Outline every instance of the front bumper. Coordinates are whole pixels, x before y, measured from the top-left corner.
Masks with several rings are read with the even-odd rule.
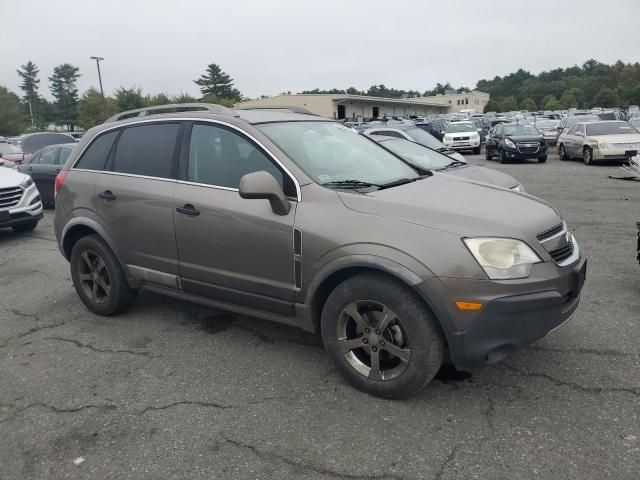
[[[640,152],[640,149],[635,149],[637,148],[627,150],[619,149],[611,149],[613,148],[604,149],[592,148],[592,156],[593,160],[599,160],[603,161],[610,160],[622,160],[630,158],[636,155]]]
[[[469,369],[502,360],[513,352],[538,340],[567,321],[577,309],[586,272],[586,260],[582,257],[571,266],[561,267],[551,261],[535,265],[529,278],[520,280],[500,281],[445,278],[434,278],[424,283],[422,290],[441,322],[448,345],[451,362],[459,369]],[[455,306],[456,301],[478,302],[484,304],[480,311],[460,310]]]
[[[480,147],[482,141],[478,138],[477,140],[457,141],[446,143],[444,143],[447,148],[454,150],[468,150]]]
[[[518,160],[531,159],[546,156],[548,152],[548,148],[546,144],[540,147],[534,152],[522,151],[517,148],[504,147],[503,149],[508,159]]]
[[[34,184],[25,189],[17,205],[7,209],[0,209],[0,228],[11,227],[32,222],[37,221],[43,218],[43,207],[38,190]]]

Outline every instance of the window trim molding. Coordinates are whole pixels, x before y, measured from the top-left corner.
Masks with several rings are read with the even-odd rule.
[[[83,169],[75,167],[83,156],[85,152],[94,142],[98,138],[109,131],[127,128],[136,125],[150,123],[178,122],[182,125],[186,122],[202,122],[223,125],[232,129],[246,136],[258,145],[293,181],[296,191],[296,202],[302,201],[300,184],[297,179],[285,165],[260,141],[248,132],[230,123],[215,119],[196,117],[163,117],[163,118],[140,120],[123,124],[119,124],[105,129],[95,136],[84,146],[71,166],[69,170],[91,172],[118,174],[136,177],[154,179],[184,183],[194,183],[192,182],[185,182],[180,180],[131,174],[125,174],[105,170]],[[229,187],[205,185],[214,188],[229,190]],[[239,189],[230,189],[237,191]]]

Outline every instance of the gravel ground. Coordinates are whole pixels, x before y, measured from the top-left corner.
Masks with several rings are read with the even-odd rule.
[[[640,221],[640,184],[607,178],[624,173],[614,165],[587,167],[578,162],[561,162],[554,153],[544,165],[525,163],[502,165],[469,155],[470,163],[497,168],[518,177],[530,193],[552,201],[566,217],[589,260],[589,271],[580,309],[569,324],[502,363],[467,373],[445,370],[417,397],[408,401],[386,401],[360,393],[346,385],[328,361],[317,338],[288,327],[229,314],[149,294],[142,294],[133,309],[116,318],[101,318],[86,311],[74,292],[67,263],[56,249],[50,210],[32,235],[0,231],[0,479],[112,478],[117,479],[454,479],[638,479],[640,468],[640,266],[635,263],[636,221]]]

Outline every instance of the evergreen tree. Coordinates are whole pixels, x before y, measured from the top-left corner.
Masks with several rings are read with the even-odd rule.
[[[233,80],[229,75],[222,71],[220,67],[216,64],[213,63],[208,65],[206,72],[198,79],[193,81],[198,85],[203,96],[212,96],[217,98],[238,99],[242,97],[241,93],[233,87]]]
[[[77,118],[78,91],[76,83],[80,76],[78,68],[68,64],[63,64],[54,68],[53,75],[49,77],[51,94],[56,99],[54,112],[55,118],[55,122],[60,125],[66,125],[69,131],[73,131]]]

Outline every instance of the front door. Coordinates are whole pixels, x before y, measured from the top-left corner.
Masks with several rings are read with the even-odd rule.
[[[107,163],[107,168],[100,174],[96,186],[96,208],[98,216],[119,250],[119,257],[127,266],[131,275],[140,280],[173,288],[177,286],[178,263],[173,220],[173,194],[176,183],[177,165],[176,152],[181,125],[177,123],[165,123],[133,125],[123,129]]]
[[[187,151],[182,155],[181,178],[176,188],[174,203],[174,219],[180,264],[181,285],[184,291],[219,301],[288,316],[293,315],[295,284],[293,248],[293,227],[296,205],[293,199],[291,211],[285,216],[274,214],[268,201],[242,199],[238,193],[240,178],[245,174],[257,171],[267,171],[275,177],[288,195],[295,196],[295,187],[292,180],[259,145],[231,127],[210,123],[195,123],[188,134]]]

